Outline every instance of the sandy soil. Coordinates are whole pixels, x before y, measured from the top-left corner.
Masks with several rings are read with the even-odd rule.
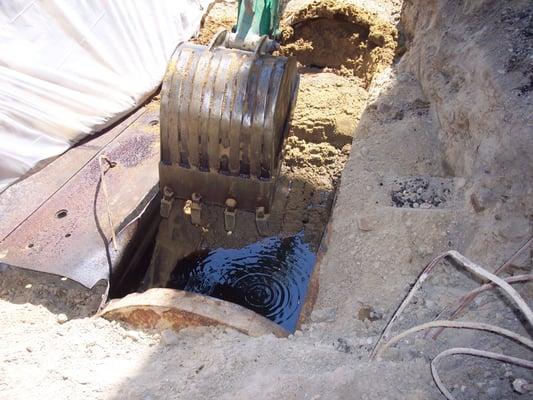
[[[202,27],[197,37],[192,40],[199,44],[208,45],[215,34],[221,30],[225,29],[230,31],[236,23],[237,17],[237,1],[223,1],[217,0],[210,4],[202,22]]]
[[[428,364],[440,351],[455,346],[468,346],[528,357],[528,352],[515,344],[487,334],[458,331],[445,333],[435,342],[420,335],[409,337],[384,355],[384,360],[369,362],[369,351],[387,321],[426,263],[438,253],[453,248],[493,271],[531,236],[532,195],[531,124],[531,8],[526,0],[505,5],[491,0],[465,0],[461,6],[446,0],[414,0],[404,3],[401,19],[403,56],[391,65],[380,65],[370,82],[339,75],[335,68],[320,72],[303,68],[300,96],[286,150],[285,176],[299,176],[303,197],[314,184],[332,194],[336,184],[340,186],[323,247],[328,249],[319,263],[319,293],[310,320],[286,340],[267,336],[253,339],[225,328],[195,328],[176,332],[142,332],[92,317],[106,285],[91,294],[70,281],[2,268],[0,290],[0,398],[13,399],[39,398],[150,399],[268,398],[311,399],[442,399],[432,380]],[[442,378],[458,399],[527,398],[513,391],[512,383],[517,377],[532,381],[528,370],[475,358],[452,357],[439,364]],[[479,284],[450,264],[443,263],[396,324],[395,331],[432,319],[442,308]],[[477,298],[462,318],[494,323],[527,335],[527,330],[508,300],[497,292]],[[429,183],[418,196],[444,185],[449,191],[446,201],[427,208],[398,207],[392,196],[398,187],[419,176]],[[392,24],[398,20],[401,5],[399,1],[367,0],[350,2]],[[506,274],[532,273],[531,251],[525,251],[510,267]],[[286,5],[286,16],[308,6],[309,1],[294,1]],[[514,287],[531,303],[532,285],[521,285]],[[212,11],[231,9],[221,3]],[[317,221],[313,226],[325,223],[320,212]]]
[[[352,2],[330,0],[328,1],[301,2],[295,7],[288,7],[282,26],[281,54],[295,56],[302,65],[326,68],[344,76],[353,78],[366,88],[370,83],[373,76],[392,62],[397,44],[397,32],[395,26],[378,15],[368,11]]]

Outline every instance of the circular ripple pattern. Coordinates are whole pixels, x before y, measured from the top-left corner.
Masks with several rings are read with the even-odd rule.
[[[220,249],[196,253],[180,261],[173,272],[168,287],[204,294],[244,306],[272,320],[290,331],[294,330],[304,301],[310,276],[315,262],[315,256],[302,240],[303,234],[288,238],[272,237],[237,250],[231,249]]]

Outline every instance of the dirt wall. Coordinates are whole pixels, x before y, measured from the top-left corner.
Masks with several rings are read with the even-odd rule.
[[[500,1],[488,0],[445,1],[441,0],[411,0],[404,2],[402,13],[402,28],[407,40],[408,52],[402,61],[406,69],[416,75],[424,94],[431,103],[431,111],[438,121],[438,136],[442,144],[444,172],[450,177],[467,177],[465,190],[470,203],[470,211],[477,216],[470,247],[473,254],[483,255],[491,242],[514,248],[531,234],[533,202],[533,159],[531,155],[533,148],[531,91],[533,87],[532,32],[533,11],[526,1],[512,1],[503,6]]]

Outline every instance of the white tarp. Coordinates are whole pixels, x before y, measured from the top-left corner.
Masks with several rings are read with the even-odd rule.
[[[80,139],[112,123],[139,104],[160,84],[171,54],[179,42],[187,40],[197,32],[203,12],[210,0],[0,0],[0,192],[42,160],[59,155]]]

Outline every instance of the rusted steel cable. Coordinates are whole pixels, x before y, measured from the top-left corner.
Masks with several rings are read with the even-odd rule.
[[[476,322],[452,321],[434,321],[418,325],[402,332],[396,335],[383,345],[378,351],[377,356],[381,356],[386,349],[398,342],[405,337],[413,333],[436,327],[465,329],[478,330],[494,333],[515,341],[533,350],[533,340],[523,336],[504,328],[489,324]]]
[[[478,292],[477,289],[470,292],[461,298],[458,303],[454,310],[448,318],[449,319],[455,319],[475,298],[480,293],[485,289]],[[501,265],[494,271],[494,275],[498,275],[506,270],[512,263],[522,252],[533,244],[533,236],[532,236]],[[435,339],[439,336],[443,329],[439,329],[432,335],[433,339]],[[435,318],[436,320],[445,314],[446,308]],[[515,281],[509,281],[505,279],[509,283],[515,283]],[[491,284],[490,288],[495,286]]]
[[[449,400],[455,400],[455,398],[448,390],[440,378],[437,371],[437,362],[444,357],[452,355],[468,355],[486,358],[512,364],[529,369],[533,369],[533,362],[523,359],[492,352],[470,348],[451,348],[440,353],[431,361],[431,369],[432,375],[437,386],[444,396]]]
[[[509,285],[512,280],[508,277],[507,281],[485,270],[456,251],[452,250],[435,257],[424,269],[411,289],[389,321],[380,335],[371,353],[371,360],[377,355],[381,355],[386,348],[400,340],[407,335],[422,330],[436,327],[453,328],[461,328],[482,330],[494,333],[516,341],[526,346],[531,350],[533,346],[533,341],[507,329],[488,324],[473,322],[451,321],[434,321],[411,328],[395,336],[380,348],[382,338],[387,337],[393,323],[407,306],[416,292],[427,278],[439,260],[448,257],[473,274],[491,282],[475,290],[475,294],[494,286],[498,286],[512,299],[520,311],[525,317],[529,325],[533,327],[533,313],[527,304],[518,293]],[[439,359],[449,355],[462,354],[488,358],[521,366],[526,368],[533,369],[533,362],[526,360],[501,354],[470,348],[452,348],[438,354],[431,362],[431,370],[435,383],[444,396],[449,400],[455,400],[454,396],[448,391],[437,373],[436,365]],[[514,279],[530,280],[528,276],[519,276]],[[503,267],[508,263],[504,263]]]
[[[470,303],[475,297],[484,291],[492,289],[496,287],[495,283],[490,282],[483,285],[469,292],[459,299],[458,304],[454,310],[447,319],[452,320],[456,319],[461,313]],[[525,274],[523,275],[518,275],[505,278],[503,280],[510,284],[514,283],[525,282],[533,280],[533,274]],[[435,333],[431,337],[435,340],[441,334],[444,328],[435,329]],[[443,311],[433,320],[438,320],[444,315],[445,315],[450,307],[448,306],[443,309]],[[426,337],[430,336],[428,331]]]
[[[515,303],[526,319],[530,326],[533,326],[533,313],[527,304],[517,291],[508,283],[501,278],[492,273],[489,272],[471,261],[456,251],[452,251],[449,257],[453,258],[458,263],[465,268],[479,277],[485,278],[501,288]]]
[[[500,274],[500,273],[505,271],[509,265],[511,265],[515,258],[523,252],[524,250],[533,245],[533,235],[529,240],[514,253],[513,254],[510,258],[494,271],[495,276]]]
[[[533,313],[521,296],[507,282],[482,268],[468,259],[458,252],[454,250],[450,250],[436,257],[426,266],[409,292],[391,318],[378,338],[371,352],[370,358],[374,359],[382,339],[388,335],[394,322],[407,306],[424,281],[428,278],[430,274],[438,262],[444,258],[450,258],[458,264],[472,273],[477,276],[489,280],[501,288],[504,292],[508,294],[518,307],[530,325],[533,326]]]
[[[392,325],[400,314],[401,314],[423,283],[429,276],[429,275],[439,261],[447,256],[452,253],[448,251],[436,257],[428,263],[419,276],[417,280],[407,295],[397,309],[380,334],[371,352],[370,357],[371,360],[375,358],[376,353],[383,338],[387,337],[391,329]]]

